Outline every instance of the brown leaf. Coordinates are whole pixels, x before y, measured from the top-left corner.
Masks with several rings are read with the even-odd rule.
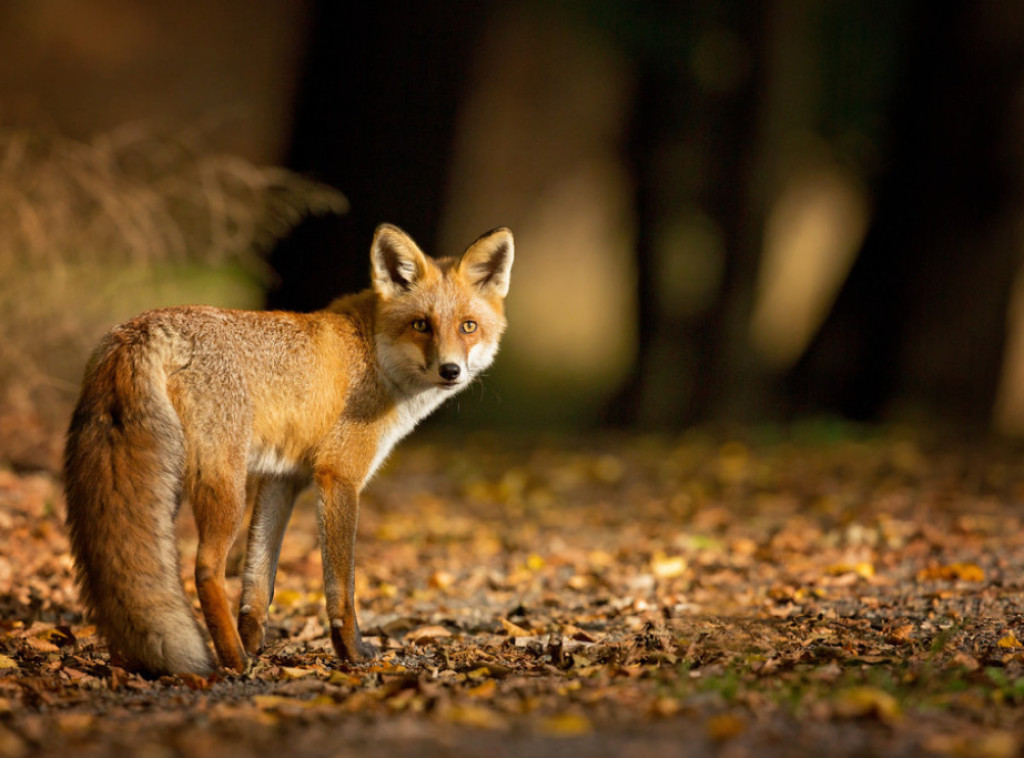
[[[593,731],[593,726],[589,718],[581,714],[573,712],[564,712],[543,718],[540,724],[540,731],[548,735],[562,737],[568,737],[588,734]]]
[[[504,618],[503,617],[500,621],[503,630],[510,638],[529,637],[534,636],[532,632]]]
[[[937,565],[926,568],[918,572],[917,577],[918,581],[952,581],[956,580],[976,582],[985,581],[985,572],[975,563],[958,562],[945,565]]]
[[[445,627],[438,625],[430,625],[418,628],[407,633],[404,638],[405,641],[413,645],[421,645],[426,644],[451,637],[451,632]]]
[[[744,719],[732,714],[727,713],[711,717],[706,724],[705,729],[708,737],[715,741],[721,742],[738,736],[744,732],[746,728],[746,723]]]

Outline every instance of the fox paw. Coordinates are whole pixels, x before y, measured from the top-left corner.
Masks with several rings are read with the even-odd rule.
[[[362,640],[357,628],[353,628],[350,634],[345,634],[345,628],[341,620],[336,620],[331,623],[331,638],[334,649],[339,658],[355,663],[376,658],[380,651],[378,647]]]
[[[250,655],[256,655],[263,647],[265,643],[265,625],[250,612],[249,613],[244,607],[239,615],[238,629],[245,651]]]

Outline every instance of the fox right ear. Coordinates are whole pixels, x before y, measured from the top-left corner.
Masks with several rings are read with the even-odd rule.
[[[427,260],[425,255],[408,235],[397,227],[389,224],[382,224],[376,229],[371,248],[372,285],[375,291],[384,299],[396,297],[408,291],[424,274],[427,268]]]

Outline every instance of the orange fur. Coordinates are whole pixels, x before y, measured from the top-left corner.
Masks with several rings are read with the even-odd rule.
[[[462,388],[491,363],[505,325],[503,307],[513,255],[512,233],[500,228],[476,240],[459,259],[430,259],[401,230],[385,224],[377,230],[371,249],[373,289],[342,298],[318,313],[248,312],[193,306],[150,311],[110,331],[91,358],[68,435],[65,457],[67,519],[83,600],[114,654],[127,665],[149,673],[210,672],[216,666],[182,589],[173,521],[184,498],[192,504],[199,535],[195,572],[197,594],[219,664],[240,671],[262,645],[282,538],[297,492],[313,479],[320,491],[319,517],[327,609],[332,642],[339,656],[356,660],[372,654],[359,635],[354,600],[354,547],[360,492],[396,442],[445,399]],[[237,626],[231,615],[224,579],[226,556],[239,531],[247,501],[254,504]]]

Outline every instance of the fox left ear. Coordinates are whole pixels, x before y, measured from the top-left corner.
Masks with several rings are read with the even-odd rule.
[[[507,228],[501,227],[484,234],[467,248],[459,263],[459,271],[485,295],[491,295],[503,298],[507,295],[511,269],[514,257],[514,242],[512,232]]]
[[[382,224],[376,229],[371,248],[371,269],[373,287],[381,297],[387,299],[398,296],[410,290],[413,284],[423,276],[427,269],[428,263],[425,255],[408,235],[397,227],[389,224]]]

